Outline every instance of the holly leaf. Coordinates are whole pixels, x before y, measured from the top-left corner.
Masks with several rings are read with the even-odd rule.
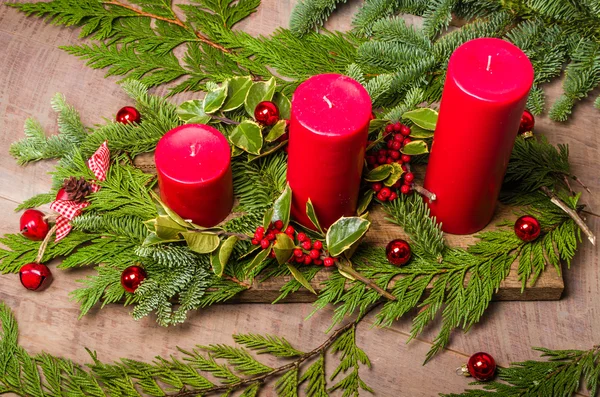
[[[269,254],[270,250],[270,247],[259,252],[255,257],[251,263],[247,271],[247,274],[251,274],[264,260],[266,260]]]
[[[390,121],[385,119],[371,119],[369,123],[369,134],[376,132],[385,127]]]
[[[266,146],[265,146],[264,150],[260,153],[262,154],[256,155],[248,154],[248,161],[251,162],[256,160],[267,156],[276,152],[285,146],[288,142],[287,140],[274,145]]]
[[[342,217],[333,224],[331,226],[328,230],[326,237],[327,246],[331,256],[338,256],[350,248],[363,237],[368,230],[371,223],[367,220],[360,217]]]
[[[154,201],[155,207],[159,215],[165,215],[178,224],[184,228],[189,228],[194,226],[191,223],[184,219],[166,205],[155,192],[151,191],[151,195]]]
[[[286,128],[287,124],[286,120],[279,120],[270,130],[265,139],[268,142],[272,142],[276,140],[286,133]]]
[[[273,211],[271,218],[271,221],[274,222],[280,220],[284,223],[283,230],[288,226],[290,218],[291,207],[292,199],[292,191],[288,183],[283,192],[278,199],[274,202]]]
[[[416,125],[412,126],[411,129],[410,138],[421,139],[425,139],[430,138],[434,136],[434,132],[426,130]]]
[[[189,249],[195,252],[202,254],[210,253],[216,250],[219,246],[220,240],[218,235],[210,233],[190,232],[182,233],[182,234],[188,245]]]
[[[404,172],[401,165],[397,163],[394,163],[390,164],[392,167],[392,171],[388,177],[384,180],[384,185],[389,187],[390,186],[394,185],[402,176]]]
[[[412,155],[419,155],[424,154],[429,152],[427,143],[424,141],[420,140],[416,140],[408,143],[409,144],[404,145],[401,151],[403,154]]]
[[[252,81],[251,77],[247,76],[243,76],[239,77],[234,77],[229,80],[228,91],[227,97],[221,109],[225,112],[231,111],[236,109],[243,105],[247,94],[249,90],[252,85]]]
[[[287,266],[291,273],[294,278],[303,286],[311,292],[316,295],[317,293],[304,276],[296,267],[288,263]]]
[[[176,222],[167,215],[161,215],[156,218],[156,223],[155,232],[158,238],[165,240],[173,240],[180,239],[179,234],[188,230]]]
[[[170,242],[174,242],[181,241],[179,237],[175,239],[170,240],[166,240],[161,238],[156,235],[156,233],[150,233],[145,239],[143,243],[141,244],[144,246],[149,246],[161,244]]]
[[[273,247],[276,257],[277,261],[280,265],[286,263],[291,258],[293,254],[293,250],[296,248],[294,242],[287,234],[283,233],[276,234],[276,243]]]
[[[263,144],[263,139],[260,126],[256,122],[249,120],[242,121],[230,134],[229,139],[234,145],[252,154],[259,154]]]
[[[419,108],[414,110],[406,112],[402,116],[402,118],[407,119],[411,121],[418,126],[426,130],[433,131],[434,132],[438,117],[438,112],[432,109],[426,108]]]
[[[276,79],[272,78],[265,82],[255,82],[249,89],[245,99],[245,108],[248,114],[252,117],[254,117],[254,112],[256,107],[260,102],[265,101],[272,101],[275,92],[276,84],[275,80]]]
[[[308,217],[321,234],[323,235],[325,234],[318,220],[318,218],[314,206],[309,198],[306,203],[306,213]]]
[[[205,113],[210,114],[215,112],[219,110],[223,105],[227,97],[228,87],[228,82],[224,81],[221,86],[217,89],[207,93],[204,99],[204,109]]]
[[[377,167],[371,170],[365,175],[364,179],[369,182],[376,182],[381,181],[389,177],[393,170],[393,166],[390,164],[385,164]]]
[[[211,121],[211,116],[207,115],[204,109],[204,102],[196,99],[197,100],[190,100],[182,103],[176,110],[177,115],[184,123],[189,124],[206,124]]]
[[[238,240],[238,237],[234,236],[230,236],[229,238],[222,243],[218,250],[213,251],[211,258],[211,264],[214,274],[218,276],[218,277],[222,277],[223,274],[228,261],[233,251],[234,247]]]
[[[357,210],[357,214],[360,215],[364,213],[367,209],[371,202],[375,192],[371,189],[367,189],[360,198],[358,203]]]
[[[291,103],[289,99],[284,95],[280,92],[275,92],[274,96],[272,101],[277,105],[279,112],[280,117],[282,120],[286,120],[290,119],[291,115]]]
[[[265,212],[263,219],[263,226],[265,230],[267,230],[270,224],[274,213],[274,209],[272,208],[271,208]]]

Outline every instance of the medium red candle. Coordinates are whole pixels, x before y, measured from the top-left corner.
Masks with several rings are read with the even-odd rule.
[[[328,227],[340,217],[356,215],[356,211],[369,123],[371,115],[371,99],[362,85],[349,77],[335,74],[322,74],[310,78],[299,86],[293,95],[290,125],[288,151],[289,156],[287,178],[293,193],[292,208],[292,216],[305,227],[314,228],[306,213],[306,202],[310,198],[322,227]]]
[[[162,137],[156,148],[155,157],[161,200],[184,219],[189,219],[200,226],[212,227],[224,220],[230,212],[233,204],[233,190],[232,173],[230,163],[230,147],[225,137],[217,130],[207,125],[189,124],[175,128]]]
[[[526,55],[517,47],[507,41],[491,38],[471,40],[459,47],[450,58],[441,102],[439,115],[426,174],[424,186],[438,197],[429,204],[432,215],[436,216],[444,231],[454,234],[471,234],[484,228],[492,219],[502,183],[534,76],[532,65]]]

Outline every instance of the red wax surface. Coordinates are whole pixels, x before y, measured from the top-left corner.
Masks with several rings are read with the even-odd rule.
[[[507,41],[491,38],[471,40],[459,47],[453,54],[450,59],[440,107],[440,112],[424,184],[425,188],[436,194],[437,200],[429,203],[432,215],[436,216],[444,231],[453,234],[471,234],[484,228],[492,219],[502,183],[534,76],[532,65],[526,55],[517,47]]]
[[[197,124],[188,124],[176,128],[170,131],[162,137],[156,148],[155,157],[161,200],[184,219],[190,219],[200,226],[211,227],[223,221],[230,212],[233,204],[233,185],[230,161],[230,147],[225,137],[217,130],[210,126]]]
[[[349,77],[335,74],[323,74],[312,77],[300,85],[293,95],[288,148],[288,167],[287,178],[293,193],[292,215],[296,221],[309,228],[314,228],[306,213],[306,202],[310,197],[322,227],[328,227],[340,217],[355,215],[356,211],[369,123],[371,114],[371,100],[366,90],[357,82]]]

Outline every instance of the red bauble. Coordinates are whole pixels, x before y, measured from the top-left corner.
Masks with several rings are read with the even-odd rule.
[[[70,196],[69,195],[64,188],[62,188],[58,190],[55,200],[68,201],[70,200]]]
[[[255,118],[258,122],[268,126],[272,126],[278,122],[280,116],[278,108],[273,102],[267,101],[263,101],[258,104],[255,109],[254,114]]]
[[[467,363],[467,368],[470,375],[474,378],[479,381],[489,381],[494,377],[496,369],[496,365],[495,361],[493,357],[487,353],[483,352],[479,352],[472,355],[469,359]]]
[[[20,219],[20,230],[23,235],[29,239],[35,241],[39,241],[44,239],[49,231],[49,227],[48,223],[45,219],[45,214],[40,211],[33,209],[27,209],[22,215]]]
[[[527,242],[533,241],[539,237],[541,230],[540,224],[538,220],[532,216],[526,215],[521,217],[515,222],[514,229],[515,233],[520,240]]]
[[[20,280],[23,286],[29,290],[36,291],[44,289],[49,283],[51,279],[51,273],[49,269],[46,265],[38,263],[29,263],[22,266],[19,272]]]
[[[139,123],[141,119],[141,115],[137,109],[131,106],[125,106],[118,111],[116,117],[116,121],[123,124],[134,123]]]
[[[386,248],[386,255],[389,262],[394,265],[399,266],[406,264],[410,260],[411,256],[411,249],[409,244],[404,240],[400,239],[396,239],[391,241]]]
[[[146,279],[147,275],[145,271],[142,267],[134,265],[127,268],[122,272],[121,279],[121,284],[127,292],[134,293],[141,283]]]
[[[521,118],[519,129],[519,134],[527,133],[533,131],[535,123],[535,120],[533,114],[527,110],[524,110],[523,114]]]

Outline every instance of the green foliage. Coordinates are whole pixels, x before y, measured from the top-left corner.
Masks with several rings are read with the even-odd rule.
[[[491,396],[506,397],[518,395],[523,396],[563,396],[567,397],[577,395],[581,386],[585,387],[591,396],[596,396],[600,380],[600,347],[596,346],[589,350],[552,350],[544,348],[534,348],[542,353],[541,357],[548,357],[548,361],[538,361],[530,360],[523,362],[512,363],[509,368],[498,368],[498,378],[504,382],[478,383],[473,384],[483,385],[483,389],[470,389],[460,394],[442,394],[446,397],[466,397]]]
[[[290,20],[290,30],[296,35],[301,36],[322,27],[324,23],[336,7],[338,3],[344,2],[345,4],[346,0],[319,0],[315,1],[300,1],[293,10]]]

